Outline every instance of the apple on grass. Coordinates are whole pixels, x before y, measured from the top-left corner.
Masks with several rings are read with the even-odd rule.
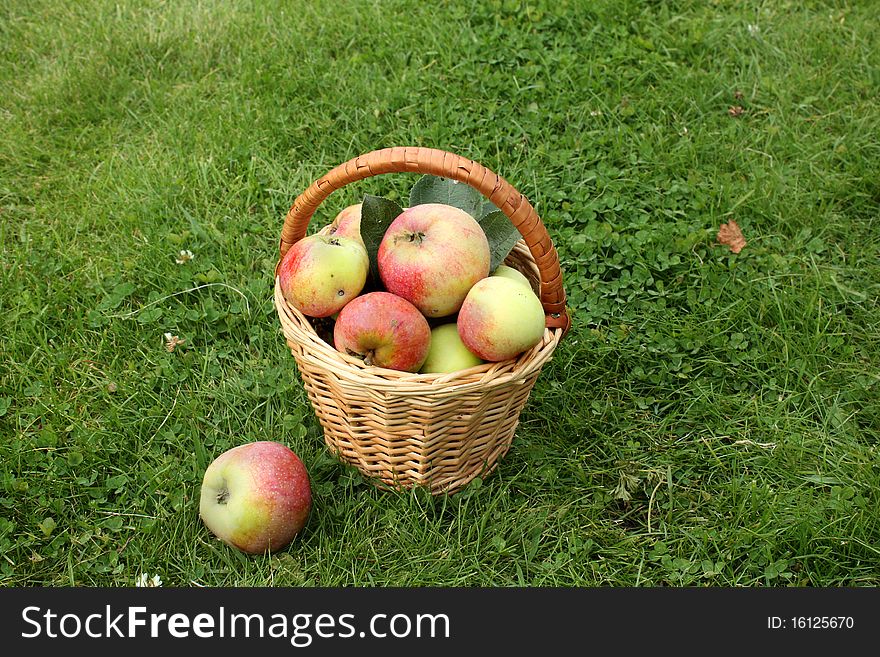
[[[200,516],[207,528],[226,544],[252,554],[277,551],[287,546],[306,524],[311,510],[312,498],[308,472],[299,457],[287,446],[273,441],[259,441],[234,447],[221,454],[207,468],[204,474],[200,496]]]
[[[431,330],[426,319],[413,304],[398,296],[385,291],[377,291],[361,295],[345,306],[340,312],[334,327],[334,346],[338,351],[362,359],[366,365],[416,373],[427,357],[431,339]]]
[[[450,373],[466,369],[483,363],[484,361],[470,351],[464,344],[459,335],[457,325],[455,321],[434,327],[431,332],[431,341],[427,357],[419,372],[424,373]]]
[[[462,341],[467,348],[482,359],[495,362],[513,358],[538,344],[543,337],[546,323],[545,314],[541,303],[530,287],[526,289],[520,282],[501,276],[490,276],[479,281],[472,287],[463,303],[457,319],[457,328]]]
[[[441,317],[453,314],[458,310],[469,290],[477,281],[488,276],[491,257],[488,240],[480,224],[467,212],[445,204],[429,203],[414,206],[405,210],[392,221],[381,240],[377,256],[377,264],[381,280],[388,291],[410,301],[427,317]]]
[[[366,282],[369,266],[369,259],[363,243],[353,238],[344,236],[315,234],[303,238],[292,245],[282,260],[278,273],[282,293],[289,304],[311,317],[327,317],[338,311],[361,292]]]

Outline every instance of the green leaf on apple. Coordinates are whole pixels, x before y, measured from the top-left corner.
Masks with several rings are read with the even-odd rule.
[[[362,203],[360,231],[368,254],[370,263],[370,276],[374,285],[378,285],[380,280],[377,262],[377,255],[380,243],[389,225],[403,211],[397,203],[386,198],[369,195],[365,195]]]
[[[431,203],[438,203],[453,206],[466,212],[475,218],[482,216],[485,199],[482,194],[466,184],[447,178],[430,175],[425,175],[416,182],[410,193],[410,207],[417,205]]]
[[[517,229],[503,212],[496,210],[480,218],[479,222],[485,233],[489,242],[491,258],[490,263],[490,272],[494,271],[498,265],[502,264],[515,245],[522,237]]]

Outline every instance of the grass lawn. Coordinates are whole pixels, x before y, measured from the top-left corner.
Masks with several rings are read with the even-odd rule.
[[[240,2],[62,2],[11,0],[0,9],[0,471],[0,585],[132,586],[139,573],[159,574],[166,586],[876,586],[880,584],[880,53],[879,2],[586,2]],[[379,490],[328,454],[271,301],[282,218],[295,197],[326,170],[358,154],[393,145],[428,146],[465,154],[501,174],[528,197],[544,220],[560,254],[574,326],[538,379],[510,450],[495,473],[452,497]],[[197,517],[203,468],[223,450],[253,440],[282,440],[302,457],[312,477],[315,512],[289,550],[250,558],[217,542]],[[372,178],[333,194],[314,218],[319,225],[367,192],[400,199],[416,179],[405,174]],[[734,219],[748,243],[737,255],[715,241],[720,226]],[[186,341],[169,353],[165,333]]]

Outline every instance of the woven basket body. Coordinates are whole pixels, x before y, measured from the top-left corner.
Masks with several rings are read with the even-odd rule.
[[[354,466],[371,480],[402,488],[422,485],[434,494],[457,492],[474,478],[490,473],[510,448],[518,421],[543,365],[548,361],[569,326],[562,294],[562,313],[555,312],[559,305],[552,305],[542,342],[513,360],[485,364],[450,374],[413,374],[364,365],[360,360],[338,351],[318,334],[311,320],[285,301],[276,276],[274,301],[283,331],[311,403],[324,432],[326,445],[339,459]],[[524,273],[537,293],[547,296],[546,270],[534,256],[535,248],[524,239],[519,242],[504,262]],[[293,206],[284,227],[303,219],[291,218],[302,205],[303,194]],[[438,151],[427,149],[401,149],[420,151],[436,158]],[[294,242],[306,233],[303,225],[298,226]],[[405,169],[437,174],[435,168]],[[286,252],[283,233],[281,251]],[[546,311],[550,304],[542,297]],[[311,187],[320,186],[322,178]],[[374,152],[387,153],[398,149]]]

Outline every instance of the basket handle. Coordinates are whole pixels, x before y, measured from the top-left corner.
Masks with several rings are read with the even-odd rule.
[[[564,336],[570,327],[571,322],[566,306],[566,300],[558,255],[545,226],[528,200],[503,178],[476,162],[455,154],[436,149],[419,147],[394,147],[368,152],[337,166],[311,184],[294,202],[286,216],[281,234],[279,262],[292,245],[306,235],[308,225],[316,209],[334,191],[350,183],[380,174],[413,172],[450,178],[469,185],[483,195],[504,213],[521,234],[539,269],[541,284],[540,298],[546,315],[546,326],[552,329],[561,328]]]

